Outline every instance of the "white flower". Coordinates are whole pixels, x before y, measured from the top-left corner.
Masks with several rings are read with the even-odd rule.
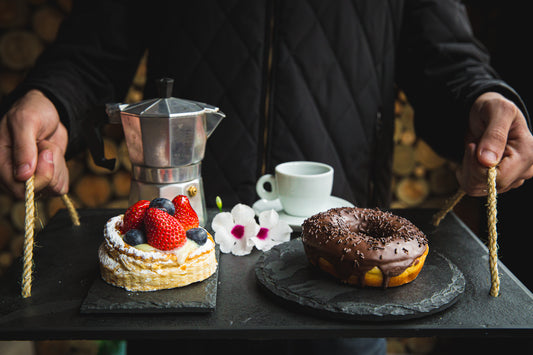
[[[251,241],[251,237],[256,235],[259,231],[259,227],[256,222],[254,212],[252,208],[243,204],[236,204],[230,212],[223,212],[216,215],[212,222],[212,228],[215,233],[214,239],[220,246],[221,253],[232,253],[235,255],[245,255],[250,253],[254,246]]]
[[[230,212],[217,213],[212,222],[212,228],[215,233],[214,238],[219,245],[222,253],[232,253],[239,256],[249,254],[255,245],[260,250],[265,251],[269,250],[274,246],[290,240],[290,235],[292,230],[286,222],[279,219],[278,213],[274,210],[263,211],[259,215],[260,226],[256,223],[254,211],[251,207],[243,204],[237,204]]]
[[[277,212],[273,210],[267,210],[259,213],[259,220],[260,228],[256,235],[251,238],[253,243],[259,250],[266,251],[270,250],[274,246],[289,241],[292,230],[290,226],[284,221],[279,219],[279,216]]]

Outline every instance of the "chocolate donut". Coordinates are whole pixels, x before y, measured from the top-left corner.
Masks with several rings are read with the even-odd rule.
[[[305,220],[302,226],[302,240],[306,254],[311,264],[315,265],[344,282],[361,286],[383,287],[383,288],[399,286],[415,279],[422,268],[429,249],[427,239],[423,232],[405,218],[377,209],[372,209],[343,207],[331,209],[325,212],[319,213]]]

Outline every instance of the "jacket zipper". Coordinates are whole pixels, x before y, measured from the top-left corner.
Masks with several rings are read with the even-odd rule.
[[[267,153],[269,141],[269,134],[270,114],[271,114],[270,110],[272,90],[273,64],[273,54],[274,50],[273,45],[274,40],[275,18],[275,12],[274,10],[275,2],[273,1],[270,6],[268,34],[268,44],[267,61],[266,82],[264,100],[264,110],[262,140],[261,172],[261,176],[266,174],[267,162]]]

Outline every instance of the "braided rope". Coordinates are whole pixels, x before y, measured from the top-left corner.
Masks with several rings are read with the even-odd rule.
[[[23,256],[22,292],[21,293],[23,298],[31,297],[32,277],[33,268],[34,264],[33,259],[35,212],[34,181],[34,176],[32,176],[25,182],[25,218],[24,223],[25,231],[24,235]],[[72,223],[76,226],[80,226],[79,216],[70,198],[66,195],[62,195],[62,199],[68,210]]]
[[[434,226],[438,226],[442,220],[457,204],[464,196],[466,194],[464,190],[460,189],[456,192],[456,193],[451,199],[447,200],[444,207],[437,213],[433,216],[433,224]]]
[[[497,169],[495,166],[488,169],[487,187],[488,185],[487,206],[487,214],[489,238],[489,266],[491,278],[491,284],[490,295],[496,298],[499,294],[500,283],[498,271],[497,238],[497,209],[496,205],[497,193],[496,185]],[[438,226],[442,220],[457,204],[466,193],[461,189],[445,204],[445,206],[433,216],[433,221],[434,226]]]
[[[489,242],[489,263],[491,278],[491,284],[490,295],[496,298],[499,294],[500,282],[498,273],[497,236],[497,211],[496,204],[497,194],[496,183],[497,171],[496,167],[491,167],[488,172],[488,187],[487,208],[488,230],[489,234],[488,238]]]
[[[67,208],[68,211],[72,221],[73,225],[78,226],[80,225],[79,216],[71,200],[68,196],[69,195],[65,194],[61,196],[64,203]]]
[[[27,298],[31,296],[32,277],[33,265],[33,256],[34,234],[35,211],[34,190],[34,177],[32,176],[26,181],[25,188],[26,186],[25,195],[25,218],[24,223],[25,231],[24,235],[23,256],[22,293],[22,297]]]

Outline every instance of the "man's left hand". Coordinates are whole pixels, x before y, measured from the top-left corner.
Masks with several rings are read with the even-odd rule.
[[[499,194],[522,185],[525,181],[533,176],[533,136],[528,128],[525,117],[517,106],[499,93],[487,92],[478,97],[471,108],[469,120],[469,129],[466,136],[465,153],[462,165],[457,174],[458,182],[469,196],[483,196],[487,194],[487,172],[489,167],[497,166],[497,189]]]

